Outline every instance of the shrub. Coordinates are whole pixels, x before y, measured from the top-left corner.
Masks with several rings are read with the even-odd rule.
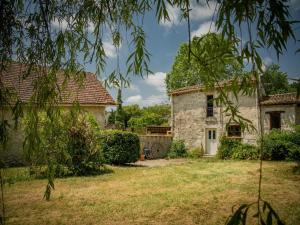
[[[188,157],[191,158],[201,158],[203,156],[204,152],[203,146],[199,147],[198,147],[190,149],[187,153]]]
[[[185,157],[187,156],[187,152],[184,141],[182,140],[173,140],[171,144],[170,151],[169,149],[168,156],[170,158],[176,158]]]
[[[258,159],[259,158],[259,154],[258,150],[255,146],[247,144],[241,144],[239,145],[238,145],[233,148],[233,152],[231,158],[234,159],[242,159],[240,160],[246,159],[250,160],[254,159]]]
[[[299,126],[295,126],[293,131],[291,133],[290,131],[289,140],[293,143],[293,147],[289,149],[289,155],[288,157],[289,159],[297,162],[299,167],[300,167],[300,126],[298,125]]]
[[[140,155],[140,142],[138,136],[134,133],[116,130],[106,130],[108,131],[103,131],[99,133],[99,141],[105,162],[111,164],[123,164],[128,163],[135,162],[139,159]]]
[[[262,151],[262,158],[266,160],[284,160],[288,157],[289,153],[289,149],[290,149],[294,148],[294,144],[289,140],[291,140],[290,131],[273,130],[264,136],[264,141]]]
[[[67,146],[69,155],[70,155],[70,159],[71,163],[67,163],[69,168],[75,175],[88,175],[96,173],[100,168],[103,162],[100,151],[100,147],[97,141],[96,134],[91,125],[83,118],[78,121],[69,129],[68,134],[68,142]]]
[[[25,129],[25,134],[29,133],[30,135],[27,135],[24,147],[26,151],[27,158],[32,168],[37,168],[36,165],[43,165],[47,164],[45,156],[47,155],[51,155],[51,165],[53,169],[55,177],[61,177],[71,173],[74,175],[87,175],[92,174],[98,171],[103,162],[101,158],[99,145],[97,142],[96,133],[99,129],[98,125],[94,117],[90,114],[84,112],[77,108],[74,108],[69,111],[62,111],[54,115],[56,116],[51,120],[45,116],[45,113],[39,113],[38,117],[39,121],[39,125],[35,132],[29,132]],[[40,143],[37,147],[39,151],[31,151],[30,146],[28,143],[29,139],[35,140],[31,135],[36,135],[40,139]],[[26,124],[27,129],[31,125],[30,121],[26,115],[22,122]],[[38,170],[37,174],[45,175],[45,171],[40,173]]]
[[[289,150],[289,155],[288,157],[289,159],[298,163],[298,167],[300,167],[300,146],[295,146]]]
[[[230,159],[232,156],[234,150],[233,149],[242,144],[239,141],[231,139],[226,138],[228,137],[223,136],[220,140],[220,142],[217,153],[217,157],[221,159]]]

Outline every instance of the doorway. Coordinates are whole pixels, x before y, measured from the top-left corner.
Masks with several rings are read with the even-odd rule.
[[[206,154],[211,155],[215,155],[217,152],[217,134],[216,129],[207,129],[206,132]]]

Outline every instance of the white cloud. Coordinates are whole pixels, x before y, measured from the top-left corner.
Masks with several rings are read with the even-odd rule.
[[[179,25],[180,23],[180,16],[181,12],[179,8],[175,7],[171,7],[168,3],[167,8],[167,9],[169,16],[170,20],[163,20],[161,21],[161,25],[169,28],[173,26],[174,25]]]
[[[140,92],[140,91],[139,87],[134,84],[131,83],[129,87],[128,86],[128,90],[135,92]]]
[[[203,35],[208,33],[209,32],[217,32],[217,30],[214,22],[208,21],[203,23],[202,23],[197,30],[191,32],[191,36],[194,37],[196,36],[201,37]]]
[[[142,96],[140,95],[136,95],[128,97],[125,101],[125,103],[132,104],[137,104],[141,103],[142,100]]]
[[[106,37],[105,37],[103,42],[103,46],[106,56],[110,58],[114,58],[117,56],[117,52],[115,47],[112,42],[112,39],[108,36]],[[69,26],[67,20],[58,20],[56,17],[51,23],[54,28],[62,30],[66,30]],[[87,26],[87,31],[91,33],[93,32],[95,28],[95,24],[91,22],[89,22]],[[120,44],[119,49],[121,49],[122,45],[121,46]]]
[[[215,1],[210,1],[208,5],[206,1],[207,0],[200,0],[199,3],[195,1],[191,2],[190,10],[191,8],[190,15],[190,20],[193,21],[201,21],[208,19],[212,17],[217,6],[217,2]],[[161,21],[161,25],[168,28],[182,24],[181,23],[181,17],[182,11],[177,7],[173,7],[168,4],[166,7],[169,14],[170,20],[171,21],[165,20]]]
[[[55,28],[62,30],[63,30],[67,29],[68,25],[68,22],[67,21],[63,19],[64,20],[53,19],[55,20],[51,21],[51,25]]]
[[[166,94],[160,94],[156,95],[151,95],[147,97],[144,98],[140,95],[134,95],[127,98],[126,99],[124,103],[126,104],[124,105],[137,104],[142,107],[154,105],[158,104],[162,104],[169,103],[169,100]]]
[[[116,49],[114,45],[113,45],[111,41],[103,41],[103,46],[106,56],[110,58],[115,58],[117,55]]]
[[[88,24],[87,30],[91,33],[94,31],[95,27],[94,23],[90,22]]]
[[[162,94],[160,95],[152,95],[146,98],[142,101],[142,105],[145,106],[147,106],[159,104],[169,103],[169,100],[166,94]]]
[[[166,79],[166,73],[162,72],[157,72],[154,74],[150,74],[145,81],[146,81],[147,84],[152,86],[156,88],[157,90],[161,92],[165,92],[166,90],[165,77]]]
[[[217,6],[217,2],[213,1],[210,1],[208,6],[207,2],[206,4],[206,0],[203,0],[198,3],[193,2],[191,5],[191,9],[190,16],[191,20],[204,20],[212,17],[215,10]]]
[[[267,66],[271,65],[273,61],[270,57],[266,57],[263,59],[263,63]]]
[[[69,25],[67,20],[66,19],[58,20],[56,17],[51,23],[53,27],[61,30],[65,30],[67,29]],[[89,22],[87,26],[87,28],[88,32],[92,33],[94,31],[95,27],[94,23],[90,22]],[[74,18],[71,18],[69,22],[73,23],[72,19]]]

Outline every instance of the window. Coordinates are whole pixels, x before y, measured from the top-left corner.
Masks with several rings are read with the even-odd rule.
[[[213,95],[207,95],[207,117],[212,117],[213,115]]]
[[[274,112],[270,113],[270,127],[271,131],[273,129],[281,129],[281,116],[280,112]]]
[[[216,137],[216,132],[217,131],[213,130],[213,138],[215,141]]]
[[[208,139],[211,140],[215,140],[216,138],[216,130],[209,130],[208,133]]]
[[[241,137],[241,129],[240,125],[229,125],[227,129],[228,137]]]

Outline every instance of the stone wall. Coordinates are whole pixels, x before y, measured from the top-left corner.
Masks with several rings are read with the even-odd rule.
[[[296,107],[295,112],[296,110],[296,118],[295,121],[296,119],[296,124],[299,125],[300,125],[300,104],[297,104]]]
[[[262,114],[264,130],[266,133],[270,131],[270,114],[268,114],[268,112],[277,111],[281,111],[281,129],[286,130],[290,129],[295,123],[295,121],[297,125],[296,116],[296,109],[297,109],[295,104],[290,104],[292,105],[274,105],[262,106]]]
[[[18,129],[10,129],[9,137],[7,145],[5,149],[0,149],[0,165],[1,163],[7,166],[21,166],[26,165],[26,160],[24,159],[23,150],[24,135],[23,128],[22,126],[19,126]],[[99,125],[103,128],[105,125],[105,106],[82,106],[83,109],[89,112],[94,115]],[[11,128],[13,128],[13,123],[11,115],[7,110],[5,113],[5,117],[9,122],[11,126]],[[72,107],[68,106],[61,107],[65,110],[68,110]]]
[[[170,135],[139,135],[140,142],[141,146],[141,151],[143,151],[145,147],[146,148],[150,150],[150,159],[164,158],[166,157],[171,145],[172,140],[172,136]]]
[[[198,91],[177,95],[172,95],[172,122],[173,134],[175,139],[184,139],[188,148],[198,147],[203,146],[205,149],[206,143],[206,130],[215,128],[217,132],[217,140],[223,135],[227,133],[225,127],[229,117],[222,113],[225,108],[222,106],[217,106],[214,101],[214,113],[213,117],[206,117],[207,95],[212,95],[217,96],[218,92],[209,92]],[[257,128],[258,124],[257,113],[258,113],[255,95],[252,97],[240,95],[237,102],[234,97],[230,97],[232,101],[239,106],[240,113],[246,118],[252,121],[253,125]],[[244,131],[242,142],[255,143],[257,135],[255,131]]]

